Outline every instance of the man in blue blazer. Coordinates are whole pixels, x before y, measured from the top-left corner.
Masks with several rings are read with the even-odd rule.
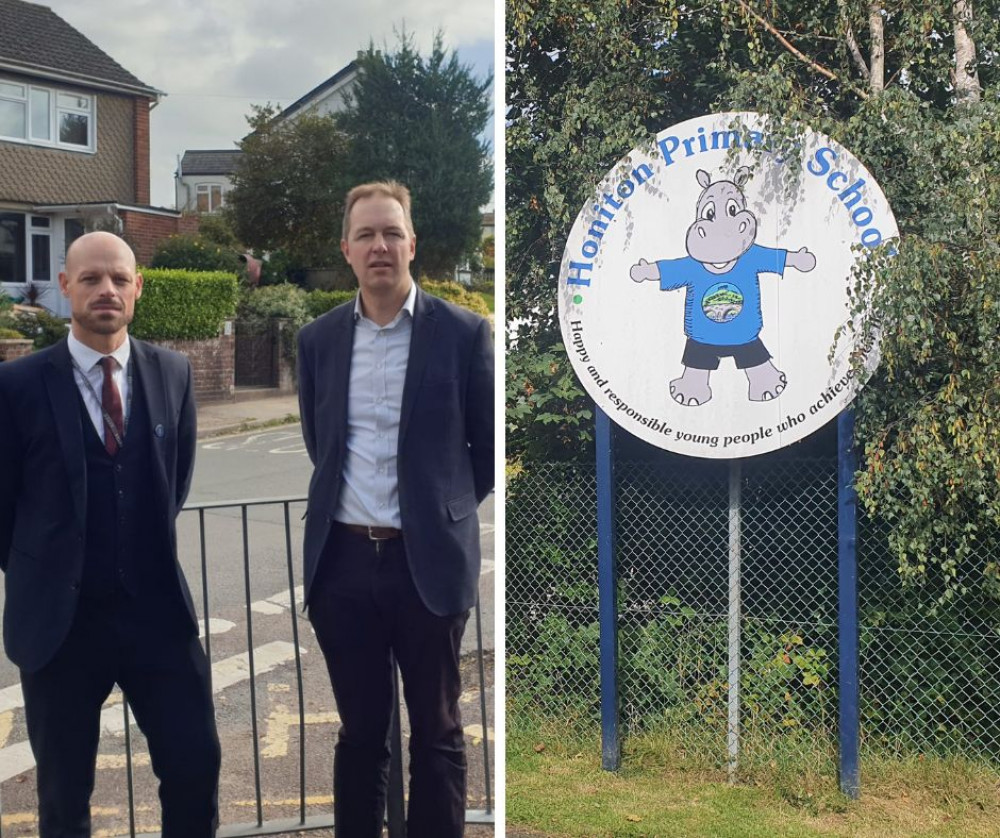
[[[176,558],[175,520],[190,485],[196,443],[195,414],[190,366],[184,356],[129,338],[127,330],[143,286],[132,251],[122,239],[97,231],[79,238],[69,249],[59,286],[71,303],[72,323],[67,339],[23,359],[0,365],[0,566],[5,574],[4,645],[8,658],[20,668],[28,735],[37,765],[40,838],[85,838],[92,833],[89,803],[94,784],[101,706],[117,682],[121,687],[148,742],[153,769],[160,781],[163,838],[195,838],[215,835],[220,756],[205,655],[201,649],[191,597]]]
[[[464,832],[466,761],[458,702],[461,691],[459,660],[461,636],[477,594],[480,559],[477,508],[494,484],[494,392],[492,333],[486,320],[422,292],[409,274],[415,250],[409,191],[392,181],[358,185],[347,195],[341,247],[359,282],[358,296],[300,330],[298,349],[299,393],[304,439],[315,468],[310,485],[304,549],[305,603],[328,667],[341,722],[334,762],[335,831],[338,838],[378,838],[382,834],[389,755],[387,742],[393,701],[392,655],[399,664],[411,728],[408,834],[411,838],[455,838]]]

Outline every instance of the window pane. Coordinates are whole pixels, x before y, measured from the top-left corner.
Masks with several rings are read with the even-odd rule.
[[[51,278],[51,258],[50,237],[46,234],[36,234],[31,236],[32,242],[32,280],[37,281],[48,282]]]
[[[51,140],[50,99],[50,91],[34,89],[31,92],[31,137],[36,139]]]
[[[209,196],[207,192],[199,190],[197,193],[197,212],[210,212],[209,203]]]
[[[43,216],[31,216],[31,226],[34,228],[50,228],[50,218]]]
[[[74,95],[76,94],[59,93],[57,96],[57,103],[60,108],[71,108],[79,110],[89,110],[90,101],[89,97]]]
[[[0,99],[0,136],[22,139],[26,138],[26,105],[22,103],[12,102]]]
[[[25,216],[15,213],[0,213],[0,282],[8,282],[23,283],[25,279]]]
[[[65,246],[67,250],[71,244],[84,234],[85,230],[83,222],[79,219],[73,218],[69,218],[64,220],[64,232]]]
[[[88,131],[89,119],[88,115],[60,112],[60,128],[59,141],[63,143],[85,147],[89,146]]]
[[[18,98],[22,99],[25,98],[25,88],[23,85],[19,85],[6,82],[0,82],[0,96]]]
[[[222,189],[221,185],[213,185],[211,188],[211,210],[214,211],[222,207]]]

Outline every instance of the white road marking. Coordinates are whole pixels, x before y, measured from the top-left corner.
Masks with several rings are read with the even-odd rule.
[[[287,609],[281,606],[265,600],[261,600],[251,604],[250,608],[253,612],[265,615],[272,615],[284,613]]]
[[[463,728],[465,736],[471,738],[474,746],[481,744],[483,736],[483,729],[482,725],[476,724],[466,725]],[[488,728],[487,731],[488,738],[491,742],[494,741],[494,732],[492,728]]]
[[[226,633],[235,627],[235,623],[223,619],[211,618],[208,620],[209,631],[212,636]],[[199,638],[202,639],[205,637],[205,625],[204,620],[199,620]]]
[[[253,612],[265,615],[272,615],[284,613],[289,608],[290,602],[290,597],[288,591],[286,590],[260,601],[252,602],[250,607]],[[297,606],[300,607],[304,604],[304,591],[302,586],[295,587],[295,598]]]
[[[218,693],[241,682],[249,680],[249,653],[242,653],[216,662],[212,668],[213,693]],[[34,768],[34,758],[28,742],[21,742],[0,749],[0,783]],[[261,676],[284,664],[294,660],[295,648],[293,644],[283,641],[274,641],[258,647],[254,650],[255,675]],[[124,711],[117,700],[112,706],[106,707],[100,714],[100,728],[102,733],[117,735],[124,733]],[[12,687],[2,690],[9,704],[13,699],[14,692]],[[130,716],[130,720],[135,727],[134,716]],[[305,654],[306,650],[300,650],[300,654]]]
[[[23,697],[20,683],[18,683],[0,690],[0,712],[16,709],[23,707]]]

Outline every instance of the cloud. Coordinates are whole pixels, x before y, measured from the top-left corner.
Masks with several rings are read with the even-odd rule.
[[[177,156],[187,149],[229,148],[246,133],[246,117],[251,105],[272,102],[286,106],[350,63],[371,41],[379,48],[396,44],[395,31],[408,31],[421,51],[427,52],[436,31],[443,30],[446,48],[457,50],[462,61],[474,64],[479,75],[492,71],[493,0],[461,4],[450,0],[365,0],[364,14],[346,13],[345,4],[314,0],[152,0],[45,0],[47,5],[145,83],[168,94],[151,114],[151,188],[153,205],[173,206],[173,176]]]

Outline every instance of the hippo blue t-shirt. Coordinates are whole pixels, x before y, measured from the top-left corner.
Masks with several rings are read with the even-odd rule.
[[[685,335],[693,340],[710,345],[739,345],[752,342],[757,338],[763,326],[758,275],[762,273],[784,274],[787,251],[753,244],[737,261],[733,268],[725,274],[712,273],[690,256],[674,259],[657,261],[660,278],[660,290],[668,291],[686,287],[685,316]]]

